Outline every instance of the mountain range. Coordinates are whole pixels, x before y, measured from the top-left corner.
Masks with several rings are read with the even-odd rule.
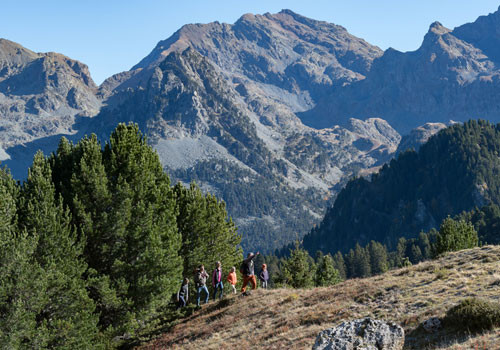
[[[75,141],[86,134],[95,133],[104,141],[118,122],[136,122],[158,152],[165,168],[175,181],[195,182],[224,199],[243,236],[243,249],[270,251],[304,235],[320,219],[338,191],[351,176],[373,172],[406,147],[417,147],[445,124],[477,117],[499,122],[498,85],[500,52],[495,34],[500,28],[500,12],[481,17],[477,21],[449,30],[437,22],[432,24],[419,50],[404,53],[391,49],[384,51],[350,34],[341,26],[306,18],[287,9],[276,14],[244,15],[233,24],[217,23],[185,25],[169,38],[158,43],[151,53],[128,71],[116,74],[97,87],[84,64],[56,53],[35,53],[11,41],[0,39],[0,159],[9,166],[16,178],[23,179],[36,149],[53,152],[62,134]],[[401,134],[406,141],[400,145]]]

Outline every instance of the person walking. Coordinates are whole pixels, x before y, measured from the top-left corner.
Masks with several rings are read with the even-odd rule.
[[[213,298],[215,302],[216,299],[217,291],[220,290],[220,295],[219,299],[223,299],[223,288],[222,273],[221,262],[217,260],[216,266],[212,274],[212,284],[214,289],[214,293]]]
[[[205,304],[208,303],[209,297],[209,292],[206,285],[206,280],[208,277],[208,275],[204,268],[204,265],[200,265],[196,270],[194,279],[196,288],[197,290],[197,305],[199,308],[200,304],[200,300],[201,292],[204,291],[206,295],[205,302]]]
[[[232,286],[233,294],[235,294],[237,293],[236,286],[237,280],[236,269],[233,265],[233,267],[231,267],[230,272],[228,275],[227,280],[230,284]]]
[[[263,264],[262,267],[261,271],[259,275],[259,278],[261,282],[261,287],[265,289],[267,289],[268,285],[269,275],[266,264]]]
[[[185,307],[188,301],[189,295],[189,291],[188,289],[189,279],[185,277],[180,288],[177,293],[177,308],[180,308]]]
[[[254,260],[257,255],[259,255],[259,251],[254,255],[252,252],[248,253],[247,258],[242,262],[241,271],[240,271],[243,275],[243,284],[241,290],[242,295],[248,295],[250,294],[246,292],[246,288],[248,284],[249,282],[252,286],[252,290],[256,289],[256,279],[254,271],[254,265],[253,258]]]

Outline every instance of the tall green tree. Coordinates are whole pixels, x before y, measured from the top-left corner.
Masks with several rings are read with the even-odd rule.
[[[341,252],[340,251],[336,251],[338,252],[333,256],[333,261],[335,269],[339,271],[339,274],[342,280],[344,280],[347,278],[346,271],[346,266],[344,258]]]
[[[84,348],[99,347],[99,340],[97,324],[99,318],[94,313],[95,305],[87,292],[84,276],[87,266],[82,257],[85,240],[83,236],[78,240],[74,229],[71,224],[71,217],[69,211],[64,208],[62,198],[56,195],[49,163],[42,153],[38,152],[29,171],[27,180],[22,187],[19,205],[19,222],[20,230],[25,232],[36,241],[32,257],[33,264],[40,266],[41,270],[39,276],[40,288],[37,292],[44,296],[39,303],[36,318],[36,337],[30,341],[38,343],[50,348]]]
[[[338,270],[334,266],[334,261],[331,255],[327,254],[319,257],[316,263],[315,284],[317,286],[328,286],[340,283],[342,279]]]
[[[354,275],[351,277],[358,277],[362,278],[367,277],[371,275],[370,255],[367,248],[362,247],[358,244],[356,244],[352,260],[352,271]]]
[[[111,205],[109,209],[107,226],[111,230],[103,235],[104,241],[93,242],[95,245],[104,244],[103,248],[112,259],[105,267],[107,274],[122,299],[129,301],[127,308],[133,317],[128,325],[134,328],[139,327],[157,314],[158,310],[169,302],[171,294],[177,289],[182,270],[182,260],[178,253],[181,246],[181,237],[176,226],[176,208],[174,194],[170,186],[169,178],[162,168],[158,155],[147,143],[146,139],[141,133],[137,125],[119,124],[110,137],[110,141],[106,144],[103,154],[103,163],[106,170],[109,191],[111,195]]]
[[[73,215],[73,223],[82,237],[86,237],[84,252],[89,266],[87,277],[90,290],[100,313],[100,328],[111,337],[130,335],[141,329],[158,314],[159,310],[169,302],[171,294],[177,289],[182,271],[182,259],[179,253],[181,246],[181,237],[176,224],[177,209],[174,192],[170,185],[170,179],[163,170],[157,154],[140,132],[137,125],[119,124],[103,149],[94,134],[83,139],[75,146],[62,139],[57,152],[51,160],[52,167],[57,173],[52,176]]]
[[[378,242],[371,241],[367,247],[370,258],[371,274],[375,275],[383,273],[387,271],[389,267],[387,250],[385,246]]]
[[[298,244],[296,244],[295,249],[290,250],[290,256],[283,261],[283,265],[281,268],[283,279],[286,284],[296,288],[305,288],[312,287],[314,284],[315,267],[314,260],[311,258],[306,250],[300,248]]]
[[[200,188],[193,182],[188,189],[179,182],[174,188],[178,209],[177,221],[178,229],[182,236],[181,254],[184,259],[184,277],[192,276],[194,269],[202,263],[209,272],[213,268],[216,261],[221,261],[224,270],[227,275],[231,266],[235,266],[237,271],[242,258],[242,251],[240,246],[241,238],[234,223],[228,216],[224,202],[219,200],[211,194],[203,194]]]
[[[37,322],[36,318],[46,300],[43,292],[46,288],[43,281],[41,267],[32,259],[34,247],[36,247],[37,237],[29,237],[25,231],[20,234],[17,225],[17,204],[19,191],[9,172],[4,169],[0,169],[0,297],[0,348],[7,349],[20,349],[24,347],[41,347],[47,344],[46,339],[37,338]]]

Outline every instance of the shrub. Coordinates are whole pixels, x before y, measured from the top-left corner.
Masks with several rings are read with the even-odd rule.
[[[488,330],[500,325],[500,303],[491,302],[474,298],[469,298],[464,300],[457,305],[448,310],[445,320],[447,323],[456,327],[464,328],[464,330],[477,332],[485,330]]]
[[[439,230],[434,247],[434,256],[436,257],[446,252],[455,251],[476,247],[478,244],[478,235],[471,223],[461,220],[456,221],[449,217],[442,222]]]

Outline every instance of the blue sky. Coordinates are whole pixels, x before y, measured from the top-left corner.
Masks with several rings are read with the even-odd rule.
[[[44,0],[27,0],[23,1],[6,1],[2,3],[3,16],[0,25],[0,37],[14,41],[34,51],[40,52],[55,51],[76,59],[88,65],[95,81],[99,84],[110,75],[129,69],[151,51],[159,40],[166,39],[185,23],[204,23],[215,21],[233,23],[244,13],[275,13],[286,7],[305,16],[342,25],[350,32],[384,49],[392,47],[402,51],[410,51],[418,48],[430,24],[437,20],[447,27],[452,28],[497,10],[500,5],[500,1],[484,0],[465,1],[449,0],[342,0],[294,0],[290,1],[272,0],[192,0],[179,1],[163,0]]]

